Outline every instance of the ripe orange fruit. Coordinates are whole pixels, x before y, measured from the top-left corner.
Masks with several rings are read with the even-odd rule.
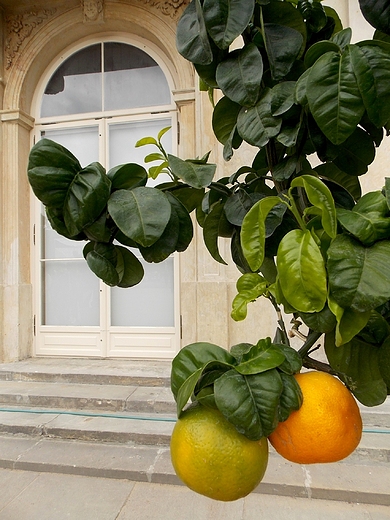
[[[303,403],[300,409],[292,412],[287,420],[280,423],[275,430],[269,437],[270,442],[278,453],[288,460],[301,464],[336,462],[350,455],[356,448],[360,441],[362,433],[362,421],[359,408],[352,394],[339,379],[323,372],[312,371],[295,375],[303,394]]]
[[[215,500],[232,501],[246,496],[259,484],[263,477],[268,463],[268,442],[266,438],[255,441],[250,440],[235,429],[218,410],[210,409],[197,405],[185,411],[175,425],[171,440],[171,457],[174,469],[181,480],[192,490]]]

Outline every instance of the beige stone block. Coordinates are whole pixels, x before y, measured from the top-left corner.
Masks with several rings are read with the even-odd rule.
[[[197,335],[198,341],[205,341],[214,343],[226,349],[229,345],[228,331],[228,314],[229,310],[228,306],[227,287],[225,283],[211,282],[199,282],[197,286]]]
[[[182,332],[181,345],[184,346],[197,341],[197,286],[196,282],[183,282],[180,287],[181,291],[181,311],[180,309],[182,324]]]

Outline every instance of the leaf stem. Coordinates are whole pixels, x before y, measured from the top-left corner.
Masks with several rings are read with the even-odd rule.
[[[268,297],[271,302],[276,312],[277,316],[277,322],[280,328],[283,335],[284,343],[285,344],[289,346],[290,346],[290,343],[288,335],[282,315],[281,309],[280,308],[272,294],[268,294],[270,295]]]

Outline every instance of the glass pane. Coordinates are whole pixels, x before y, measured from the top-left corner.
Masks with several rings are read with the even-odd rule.
[[[147,154],[158,151],[156,147],[152,145],[143,146],[135,149],[136,142],[140,139],[147,136],[157,137],[158,132],[165,127],[171,126],[172,122],[170,118],[159,119],[126,123],[122,123],[109,125],[109,169],[116,165],[129,162],[133,162],[144,165],[144,158]],[[167,153],[172,153],[172,130],[163,135],[162,142]],[[152,164],[147,165],[149,168]]]
[[[78,261],[43,261],[42,272],[43,294],[43,325],[70,326],[99,326],[99,280],[89,269],[84,260]]]
[[[49,224],[42,209],[42,257],[47,261],[42,262],[42,285],[43,319],[42,324],[47,325],[70,326],[99,326],[100,317],[99,290],[99,279],[91,272],[83,258],[82,250],[86,242],[69,240],[56,233]],[[99,158],[98,140],[99,136],[99,129],[96,125],[91,127],[69,128],[45,131],[44,136],[55,141],[69,149],[79,160],[83,167]],[[77,259],[81,260],[60,261],[54,259]]]
[[[99,161],[99,127],[96,124],[95,126],[64,128],[57,130],[45,130],[41,135],[58,143],[64,146],[76,156],[83,168],[94,161]]]
[[[156,62],[142,50],[127,44],[110,42],[104,45],[104,110],[113,110],[170,104],[171,100],[170,91],[167,81],[163,72]]]
[[[101,51],[101,44],[96,44],[83,49],[77,52],[70,57],[58,68],[49,81],[42,99],[41,112],[42,117],[94,112],[102,110],[102,74]]]
[[[173,276],[174,268],[173,263],[174,261],[172,257],[159,264],[150,264],[143,262],[145,270],[145,277],[139,285],[128,289],[115,288],[111,288],[111,325],[116,326],[151,327],[174,327],[174,295],[173,291],[174,281]]]
[[[155,264],[143,263],[145,270],[145,277],[139,285],[126,290],[118,288],[111,289],[111,325],[116,326],[147,326],[151,327],[174,326],[174,272],[173,257],[161,263]],[[164,119],[109,125],[109,158],[110,168],[115,165],[130,162],[143,164],[144,155],[157,150],[152,146],[146,146],[135,149],[135,143],[141,138],[147,136],[156,136],[161,129],[171,125],[171,118]],[[171,152],[172,146],[172,135],[170,131],[163,136],[163,142],[167,152]],[[158,181],[162,183],[163,179],[159,177]],[[139,252],[135,252],[139,258]]]

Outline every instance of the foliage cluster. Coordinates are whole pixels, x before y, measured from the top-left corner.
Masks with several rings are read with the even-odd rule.
[[[174,252],[187,249],[193,234],[190,212],[195,211],[207,247],[214,260],[225,263],[218,249],[218,237],[230,238],[232,258],[240,272],[231,316],[238,321],[246,317],[247,305],[261,296],[269,299],[281,317],[280,308],[292,315],[297,329],[302,322],[310,329],[298,356],[289,345],[288,335],[281,319],[274,339],[261,339],[256,345],[238,344],[229,352],[215,345],[199,343],[185,347],[173,362],[172,387],[180,413],[190,397],[210,406],[217,406],[238,429],[252,439],[267,435],[295,409],[300,407],[301,396],[293,376],[304,365],[337,374],[364,405],[373,406],[384,402],[390,386],[390,179],[386,179],[383,189],[362,195],[360,176],[365,175],[390,125],[390,2],[360,0],[364,15],[376,29],[373,39],[351,44],[351,29],[343,27],[335,10],[315,0],[191,0],[177,26],[177,50],[194,65],[203,87],[213,101],[216,88],[223,94],[214,108],[212,124],[215,135],[222,145],[227,162],[244,141],[254,148],[253,164],[242,166],[228,177],[215,180],[216,166],[208,163],[208,156],[186,161],[165,152],[160,136],[144,138],[137,145],[154,144],[159,152],[147,156],[146,162],[159,162],[149,169],[149,176],[155,178],[164,170],[172,179],[153,188],[146,186],[148,172],[138,164],[121,165],[107,172],[97,162],[82,169],[76,158],[62,147],[48,140],[39,141],[31,151],[28,175],[33,191],[45,206],[52,228],[70,239],[89,240],[83,251],[90,269],[107,284],[128,287],[142,281],[142,266],[129,248],[137,248],[147,262],[161,262]],[[316,362],[308,354],[322,334],[329,365]]]

